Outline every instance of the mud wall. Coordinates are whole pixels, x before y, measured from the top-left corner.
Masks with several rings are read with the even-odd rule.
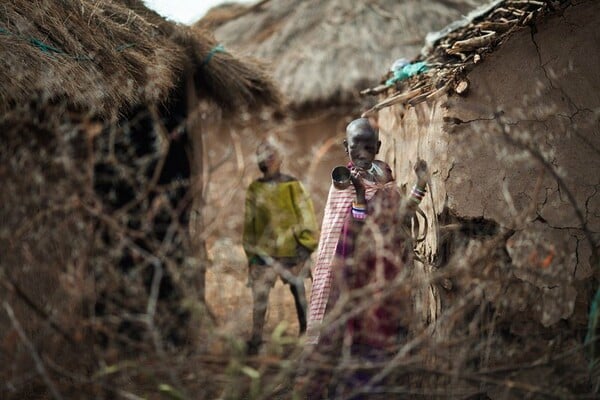
[[[593,272],[592,243],[598,243],[600,228],[600,77],[597,72],[600,59],[596,44],[600,42],[600,4],[593,1],[583,1],[566,9],[563,15],[550,17],[512,36],[501,48],[485,58],[467,77],[470,83],[469,90],[463,98],[456,95],[408,109],[396,106],[383,110],[379,116],[384,144],[383,155],[393,165],[400,184],[412,185],[414,174],[411,169],[418,156],[427,160],[431,166],[433,196],[426,199],[423,205],[429,216],[430,234],[424,249],[431,262],[443,263],[447,255],[442,254],[444,228],[453,225],[464,234],[466,225],[492,227],[491,232],[475,233],[471,228],[461,249],[468,252],[470,239],[505,232],[500,245],[511,272],[510,277],[527,289],[529,314],[546,328],[563,319],[577,320],[580,326],[585,325],[590,283]],[[436,232],[436,221],[442,230]]]

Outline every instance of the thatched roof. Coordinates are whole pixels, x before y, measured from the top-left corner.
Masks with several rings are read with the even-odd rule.
[[[442,30],[428,34],[420,56],[413,61],[425,63],[429,68],[426,72],[414,75],[405,80],[391,84],[387,83],[362,91],[366,95],[375,95],[385,93],[384,99],[363,115],[368,115],[386,107],[397,104],[415,105],[426,100],[435,98],[443,94],[454,92],[461,94],[466,92],[469,83],[465,78],[466,74],[485,58],[490,53],[498,49],[513,34],[545,17],[551,13],[562,9],[570,4],[570,0],[562,0],[554,2],[544,1],[494,0],[479,7],[460,20],[455,21]],[[384,77],[384,83],[392,74],[388,72]]]
[[[50,101],[66,100],[69,104],[102,114],[136,104],[163,101],[171,90],[179,84],[182,77],[192,75],[199,94],[218,103],[221,107],[232,107],[241,103],[254,104],[278,102],[278,92],[267,75],[258,64],[243,61],[226,52],[212,51],[218,43],[208,33],[168,21],[146,8],[140,0],[73,0],[69,1],[53,0],[14,0],[3,3],[0,9],[0,113],[17,104],[24,104],[40,98]]]
[[[343,0],[308,0],[300,2],[293,0],[263,0],[245,10],[238,7],[228,13],[226,7],[220,7],[207,14],[197,25],[215,27],[215,36],[227,47],[264,59],[271,63],[275,80],[279,83],[294,108],[319,104],[332,104],[355,103],[358,98],[358,90],[376,82],[373,71],[380,71],[390,66],[395,59],[402,57],[414,58],[419,52],[421,43],[427,32],[439,29],[481,2],[476,0],[433,0],[429,1],[413,0],[377,0],[354,2]]]

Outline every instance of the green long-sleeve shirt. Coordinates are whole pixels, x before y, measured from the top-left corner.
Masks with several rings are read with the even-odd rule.
[[[318,244],[318,230],[312,202],[308,194],[299,180],[291,178],[287,181],[264,181],[258,180],[251,183],[246,191],[245,218],[243,236],[243,245],[248,258],[251,262],[256,255],[264,255],[277,258],[298,257],[298,246],[304,247],[309,253],[315,250]]]

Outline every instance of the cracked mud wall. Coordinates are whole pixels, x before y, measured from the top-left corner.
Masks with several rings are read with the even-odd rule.
[[[600,4],[596,1],[579,1],[560,15],[550,17],[512,36],[500,49],[489,55],[467,76],[471,86],[465,97],[449,96],[430,104],[423,103],[414,108],[391,107],[380,112],[384,158],[393,165],[399,183],[411,187],[415,179],[411,168],[418,156],[428,161],[432,170],[433,203],[428,196],[423,206],[430,218],[430,234],[425,249],[429,259],[439,261],[441,257],[433,215],[442,216],[441,224],[471,221],[492,221],[506,235],[500,246],[506,253],[510,279],[517,282],[504,288],[509,292],[520,285],[519,293],[527,293],[527,314],[547,328],[566,318],[580,327],[585,325],[588,298],[593,274],[591,242],[598,243],[600,228],[600,77],[597,70],[600,63]],[[468,238],[462,249],[467,252],[470,246]],[[485,243],[486,237],[479,237],[477,241]]]

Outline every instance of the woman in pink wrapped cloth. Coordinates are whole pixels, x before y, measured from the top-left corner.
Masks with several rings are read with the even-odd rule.
[[[375,159],[381,145],[377,131],[366,118],[361,118],[351,122],[347,127],[344,145],[350,160],[348,167],[350,184],[344,185],[336,182],[336,169],[333,174],[334,181],[330,189],[324,215],[314,272],[306,336],[309,351],[305,353],[316,366],[322,360],[336,358],[343,343],[351,356],[366,359],[386,358],[396,350],[406,334],[411,315],[410,292],[405,283],[389,286],[401,281],[401,275],[412,262],[412,239],[407,227],[424,195],[428,175],[426,162],[418,160],[415,166],[417,181],[409,196],[403,196],[394,181],[391,169],[385,162]],[[324,382],[329,379],[329,372],[321,370],[307,381],[299,384],[314,398],[318,398]],[[348,382],[352,386],[362,381],[360,374],[353,374]],[[332,318],[326,318],[334,309],[337,301],[339,306]],[[344,302],[338,301],[344,293]]]
[[[319,337],[320,325],[324,318],[333,280],[332,264],[340,237],[349,212],[357,218],[366,217],[366,204],[376,192],[380,188],[393,181],[391,168],[385,162],[375,159],[381,145],[377,132],[365,117],[352,121],[346,128],[346,138],[343,143],[350,160],[349,166],[352,184],[345,189],[341,189],[332,183],[325,208],[313,278],[313,283],[309,306],[309,316],[305,341],[309,344],[317,344]]]

